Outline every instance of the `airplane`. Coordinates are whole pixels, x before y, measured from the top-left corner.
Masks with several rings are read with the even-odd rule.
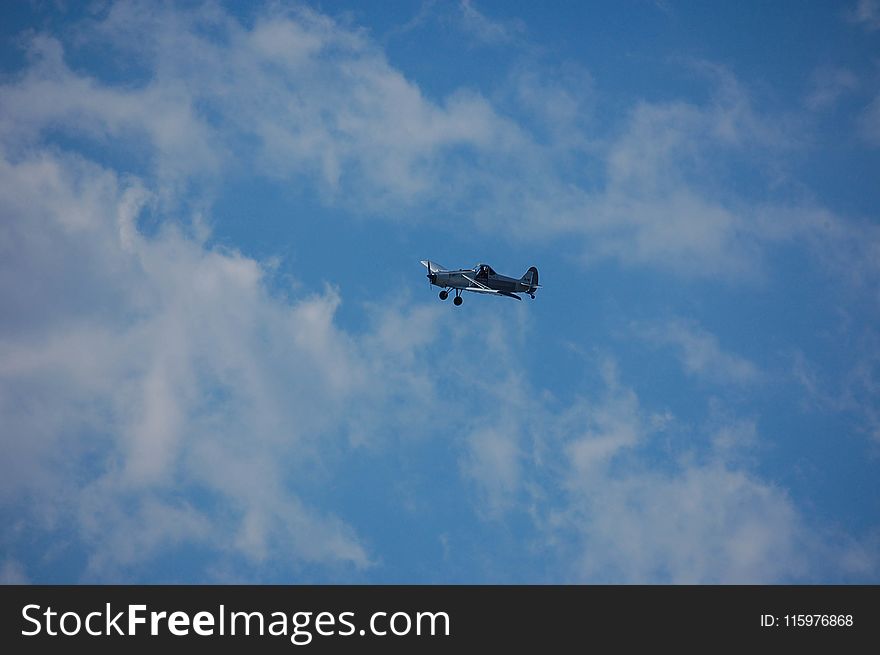
[[[454,304],[459,307],[462,303],[461,291],[468,291],[503,296],[521,300],[517,293],[526,293],[534,300],[536,290],[542,286],[538,284],[538,269],[533,266],[519,279],[498,274],[489,265],[481,263],[470,269],[449,270],[430,260],[422,260],[421,264],[428,269],[427,275],[430,285],[441,287],[439,298],[445,301],[448,297],[450,288],[455,290]]]

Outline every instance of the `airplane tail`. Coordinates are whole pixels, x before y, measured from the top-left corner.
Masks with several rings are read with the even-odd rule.
[[[529,286],[532,292],[536,289],[540,287],[538,280],[538,271],[536,267],[532,266],[528,270],[522,277],[521,282]]]

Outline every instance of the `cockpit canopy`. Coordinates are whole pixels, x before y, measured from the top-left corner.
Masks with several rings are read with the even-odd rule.
[[[487,264],[478,264],[473,270],[479,275],[485,276],[486,275],[496,275],[495,271]]]

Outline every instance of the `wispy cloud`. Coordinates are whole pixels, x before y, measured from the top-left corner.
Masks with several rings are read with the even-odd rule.
[[[719,345],[717,337],[691,321],[679,319],[673,319],[663,323],[633,325],[636,336],[656,344],[672,346],[677,350],[683,370],[688,374],[715,382],[727,384],[753,384],[760,381],[761,373],[757,366],[746,358],[724,351]]]
[[[800,350],[794,351],[791,362],[791,377],[804,391],[803,403],[806,410],[813,412],[842,412],[855,416],[858,424],[858,430],[880,445],[880,411],[874,401],[880,391],[880,335],[869,328],[851,333],[844,336],[855,344],[854,355],[846,360],[841,371],[830,371],[812,361]]]
[[[0,567],[0,584],[7,585],[11,585],[28,584],[28,579],[23,566],[20,562],[10,559],[5,559]]]
[[[459,4],[461,25],[464,30],[480,42],[491,45],[505,44],[513,41],[520,37],[525,31],[525,26],[519,21],[514,20],[504,21],[491,19],[477,9],[471,0],[460,0]]]
[[[880,560],[867,554],[871,543],[817,531],[785,491],[750,471],[748,454],[762,441],[754,420],[722,412],[695,433],[667,411],[650,411],[636,392],[626,386],[614,360],[606,357],[596,363],[602,383],[595,393],[582,395],[561,407],[529,391],[526,381],[520,381],[521,395],[533,399],[527,405],[511,404],[495,429],[474,435],[475,453],[483,454],[485,489],[476,498],[490,521],[525,506],[543,538],[531,543],[559,580],[593,583],[783,583],[805,579],[818,561],[838,561],[830,578],[840,580],[877,575]],[[685,430],[691,445],[671,459],[657,458],[657,447]],[[515,415],[517,430],[508,431],[504,422]],[[467,473],[480,476],[476,467]]]
[[[795,580],[804,575],[810,556],[804,553],[806,533],[795,510],[784,494],[742,472],[719,465],[689,466],[673,475],[651,474],[626,476],[620,479],[604,479],[601,486],[589,485],[573,498],[571,527],[580,531],[583,541],[578,567],[584,580],[637,582],[648,579],[675,584],[702,583],[769,583]]]
[[[816,70],[813,76],[813,86],[805,101],[807,107],[814,111],[826,110],[834,106],[842,97],[858,88],[859,84],[858,78],[852,71],[843,68],[823,67]]]
[[[548,548],[571,564],[569,574],[584,582],[727,583],[779,583],[804,579],[813,563],[833,552],[838,561],[858,560],[854,567],[842,564],[834,575],[840,580],[852,575],[876,575],[878,560],[863,557],[865,544],[837,544],[833,538],[815,533],[785,492],[748,471],[737,454],[755,443],[755,425],[745,419],[719,424],[702,435],[711,446],[707,454],[682,456],[662,467],[648,453],[664,435],[683,428],[668,416],[657,416],[642,406],[641,398],[617,379],[613,366],[606,362],[605,389],[598,397],[582,399],[556,420],[548,420],[545,436],[561,453],[550,468],[554,482],[565,487],[563,499],[539,507],[539,522],[547,536]]]
[[[873,146],[880,146],[880,94],[873,99],[863,111],[859,119],[858,125],[861,133],[866,142]]]
[[[122,139],[132,145],[145,147],[153,171],[164,187],[187,180],[209,180],[232,165],[257,165],[267,176],[304,177],[322,188],[328,200],[357,195],[357,205],[372,198],[372,208],[390,201],[399,204],[434,196],[429,180],[455,147],[483,147],[502,138],[504,126],[483,98],[463,92],[450,96],[441,107],[424,100],[418,88],[389,66],[375,44],[324,17],[307,10],[261,15],[251,30],[207,6],[192,11],[148,8],[136,3],[114,4],[106,19],[85,35],[109,41],[127,57],[134,57],[155,74],[148,83],[136,88],[108,86],[71,70],[64,61],[62,45],[52,37],[36,36],[30,44],[35,63],[21,81],[4,89],[5,104],[1,128],[8,139],[33,139],[48,125],[107,144]],[[147,39],[129,39],[130,31],[152,35]],[[222,34],[222,40],[208,37],[202,29]]]
[[[847,13],[847,17],[850,21],[860,25],[871,32],[880,28],[880,3],[876,0],[857,0],[855,6]]]

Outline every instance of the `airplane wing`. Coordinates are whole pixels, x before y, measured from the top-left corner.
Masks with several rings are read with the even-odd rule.
[[[479,287],[466,287],[461,290],[474,292],[508,297],[513,298],[518,300],[522,300],[519,296],[513,293]]]
[[[487,292],[496,292],[496,290],[492,289],[485,285],[466,275],[462,274],[464,278],[473,284],[478,288]],[[472,289],[467,289],[470,290]]]
[[[515,294],[494,289],[492,289],[485,285],[466,275],[461,275],[463,277],[476,286],[467,287],[463,290],[468,291],[505,296],[521,300],[521,298]]]

